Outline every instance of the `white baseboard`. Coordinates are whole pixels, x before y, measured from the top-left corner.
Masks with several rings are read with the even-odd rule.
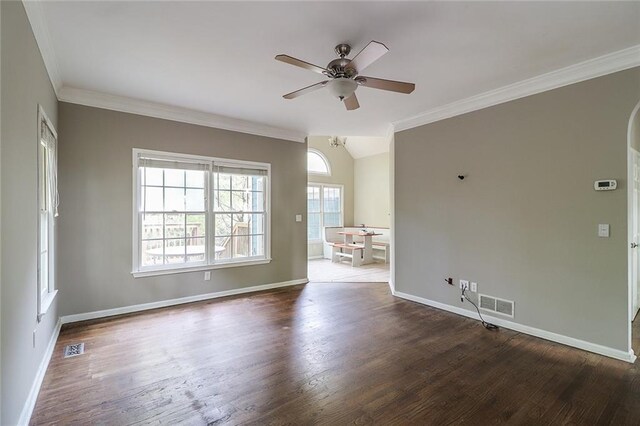
[[[308,260],[313,260],[322,259],[325,257],[322,255],[317,255],[319,256],[314,256],[308,257]]]
[[[18,423],[20,426],[29,424],[43,380],[55,347],[60,331],[62,323],[59,318],[55,327],[43,357],[41,361],[28,396],[23,407]]]
[[[203,294],[142,304],[128,306],[85,313],[62,316],[60,321],[64,324],[130,313],[165,307],[211,299],[271,289],[308,283],[308,278],[300,279],[282,282],[248,287]]]
[[[499,326],[526,334],[598,354],[624,361],[631,363],[635,362],[636,357],[632,349],[628,352],[589,342],[544,330],[517,323],[500,318],[495,317],[482,313],[485,320]],[[476,312],[420,297],[397,291],[393,291],[394,296],[443,310],[474,319],[479,320]]]

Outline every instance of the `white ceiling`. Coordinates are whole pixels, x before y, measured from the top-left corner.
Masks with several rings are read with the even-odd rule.
[[[345,143],[345,147],[354,160],[374,155],[385,153],[389,151],[389,139],[386,137],[349,136],[344,139]]]
[[[466,98],[606,54],[640,44],[640,2],[559,2],[293,2],[117,2],[113,1],[69,2],[47,1],[41,8],[51,50],[44,57],[53,56],[62,86],[163,104],[245,120],[307,134],[386,136],[390,124]],[[285,53],[324,67],[334,57],[333,46],[348,41],[356,53],[371,40],[382,41],[391,51],[367,69],[365,75],[417,83],[414,94],[404,95],[360,87],[357,92],[362,108],[350,112],[323,90],[292,100],[284,100],[281,95],[320,81],[322,76],[273,60],[276,54]]]

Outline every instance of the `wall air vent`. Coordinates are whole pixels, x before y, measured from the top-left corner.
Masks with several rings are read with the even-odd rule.
[[[514,302],[510,301],[501,300],[497,299],[496,310],[496,312],[505,315],[512,317],[513,317],[513,312]]]
[[[485,295],[483,294],[479,294],[479,307],[484,310],[499,314],[508,316],[514,318],[514,302],[508,300],[502,299],[492,296]]]
[[[496,299],[492,297],[480,294],[479,296],[479,300],[480,308],[483,309],[493,311],[497,310],[496,309]]]
[[[64,358],[67,358],[76,356],[80,355],[84,353],[84,343],[76,343],[78,344],[74,344],[66,346],[64,350]]]

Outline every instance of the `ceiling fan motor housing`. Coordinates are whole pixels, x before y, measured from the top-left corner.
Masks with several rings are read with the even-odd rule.
[[[357,74],[354,69],[350,68],[346,68],[351,61],[350,59],[344,58],[340,58],[331,61],[326,68],[329,72],[329,76],[335,78],[343,77],[352,78]]]

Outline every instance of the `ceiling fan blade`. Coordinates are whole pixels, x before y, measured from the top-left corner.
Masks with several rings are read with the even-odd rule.
[[[327,74],[328,72],[326,69],[292,57],[284,54],[280,54],[275,57],[276,60],[306,69],[320,74]]]
[[[382,79],[369,77],[358,77],[357,80],[360,85],[367,87],[384,90],[408,94],[413,92],[415,88],[415,84],[411,83],[389,80]]]
[[[368,66],[388,52],[390,50],[383,44],[376,41],[372,41],[357,54],[345,68],[354,70],[358,73],[362,72]]]
[[[317,90],[322,88],[326,85],[328,81],[322,81],[324,82],[317,83],[298,90],[287,94],[283,95],[283,98],[288,99],[293,99],[303,95]]]
[[[343,100],[344,103],[347,110],[351,111],[352,110],[358,109],[360,106],[355,93],[354,92],[351,96]]]

